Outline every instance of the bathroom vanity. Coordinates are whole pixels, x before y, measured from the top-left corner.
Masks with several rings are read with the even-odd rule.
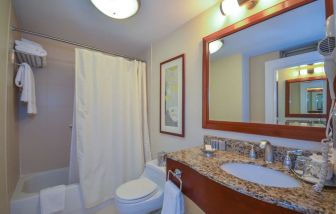
[[[210,158],[204,157],[199,147],[168,153],[167,166],[167,170],[181,169],[182,173],[182,177],[183,185],[182,192],[200,207],[204,212],[209,214],[230,213],[270,213],[274,214],[279,213],[283,214],[288,213],[336,213],[336,189],[324,189],[322,193],[313,192],[312,185],[297,180],[299,187],[293,188],[281,188],[262,185],[238,178],[221,169],[221,166],[226,163],[246,163],[266,167],[281,172],[290,176],[294,176],[285,169],[280,161],[270,164],[266,164],[262,158],[258,158],[252,161],[246,154],[232,151],[217,151],[214,157]],[[178,184],[178,180],[171,179]],[[253,173],[257,177],[258,173]]]

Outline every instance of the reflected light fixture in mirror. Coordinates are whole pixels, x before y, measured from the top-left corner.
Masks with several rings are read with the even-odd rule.
[[[223,44],[222,40],[218,40],[211,42],[209,45],[209,53],[212,54],[218,51],[223,45]]]
[[[140,7],[140,0],[91,0],[91,1],[96,8],[104,14],[112,18],[117,19],[125,19],[130,17],[136,14],[138,11]]]

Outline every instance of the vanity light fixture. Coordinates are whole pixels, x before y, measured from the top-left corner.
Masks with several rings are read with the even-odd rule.
[[[216,52],[223,46],[223,42],[221,40],[217,40],[212,42],[209,44],[209,53],[212,54]]]
[[[96,8],[103,13],[108,16],[115,19],[125,19],[130,17],[136,14],[138,11],[140,7],[140,0],[91,0],[91,1]]]
[[[238,3],[238,0],[223,0],[220,5],[220,9],[221,13],[225,16],[225,15],[229,15],[237,13],[239,11],[240,7]]]
[[[256,6],[256,5],[258,2],[258,0],[223,0],[220,5],[220,9],[223,15],[229,15],[234,14],[238,12],[241,6],[246,5],[247,9],[251,9]]]
[[[257,5],[258,1],[259,0],[237,0],[239,5],[242,6],[242,5],[246,5],[247,9],[251,9],[253,8]]]

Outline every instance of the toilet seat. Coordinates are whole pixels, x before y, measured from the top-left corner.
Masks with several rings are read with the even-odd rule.
[[[136,203],[147,200],[149,198],[153,196],[158,191],[158,187],[157,184],[148,179],[144,177],[134,180],[133,180],[122,185],[116,190],[116,194],[117,200],[121,202],[122,203]]]

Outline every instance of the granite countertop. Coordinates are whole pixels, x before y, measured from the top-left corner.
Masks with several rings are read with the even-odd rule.
[[[175,160],[188,166],[203,175],[211,179],[216,182],[236,191],[254,198],[273,204],[303,213],[321,213],[336,214],[336,189],[331,189],[325,188],[322,193],[317,193],[313,191],[311,184],[300,181],[300,187],[296,188],[280,188],[265,186],[240,179],[224,171],[219,167],[224,163],[235,162],[255,164],[257,165],[264,166],[293,175],[287,170],[283,168],[281,162],[266,164],[263,159],[252,160],[247,157],[234,152],[220,151],[216,151],[214,158],[208,158],[202,155],[199,147],[169,153],[168,158]]]

